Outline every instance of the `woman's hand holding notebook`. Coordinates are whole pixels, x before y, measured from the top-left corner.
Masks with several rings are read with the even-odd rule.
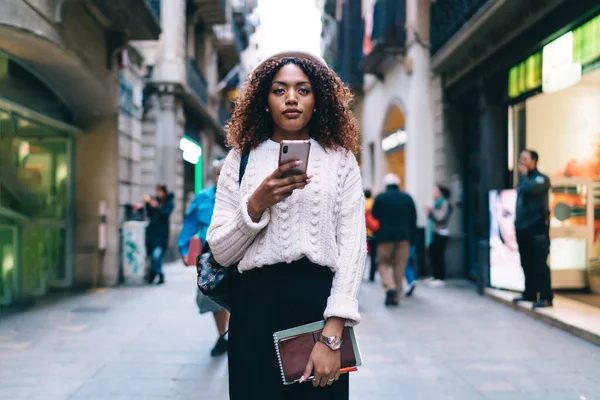
[[[282,378],[284,385],[287,385],[299,382],[306,367],[314,346],[318,341],[321,333],[324,327],[324,321],[317,322],[277,332],[273,334],[275,347],[278,358]],[[360,353],[352,327],[345,327],[342,334],[342,345],[340,350],[341,362],[341,373],[356,371],[358,366],[362,365],[362,361]],[[310,377],[305,380],[310,380],[314,377]]]

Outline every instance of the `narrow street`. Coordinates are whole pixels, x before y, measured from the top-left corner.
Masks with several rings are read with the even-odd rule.
[[[97,399],[191,399],[214,400],[227,399],[227,358],[211,359],[208,353],[217,335],[211,317],[198,315],[194,299],[195,270],[175,264],[167,267],[167,285],[150,287],[118,287],[64,298],[0,320],[0,399],[92,400]],[[361,294],[363,321],[357,331],[365,364],[351,379],[352,399],[492,400],[585,400],[600,399],[600,348],[478,295],[469,283],[458,281],[439,289],[418,287],[413,298],[405,300],[397,310],[386,309],[382,304],[382,292],[378,285],[364,282]]]

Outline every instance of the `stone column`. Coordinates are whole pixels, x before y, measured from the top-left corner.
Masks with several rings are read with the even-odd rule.
[[[184,82],[186,77],[186,0],[162,0],[161,17],[162,32],[160,36],[154,76],[154,81],[173,82]]]
[[[93,283],[104,284],[109,286],[118,284],[119,272],[119,204],[118,199],[119,179],[118,170],[119,162],[118,139],[118,117],[116,113],[92,121],[87,132],[77,138],[75,148],[75,178],[76,222],[74,277],[74,286],[89,285]],[[104,252],[98,252],[99,210],[99,205],[102,200],[106,203],[106,217],[107,247]]]
[[[425,227],[427,220],[424,209],[425,205],[431,203],[434,171],[434,149],[433,120],[434,116],[432,104],[430,97],[430,82],[429,49],[421,42],[428,39],[429,25],[429,1],[408,0],[406,4],[407,34],[407,41],[408,45],[405,65],[410,76],[406,100],[407,113],[406,118],[406,129],[408,136],[406,155],[406,189],[413,196],[417,209],[418,218],[417,223],[419,227]]]

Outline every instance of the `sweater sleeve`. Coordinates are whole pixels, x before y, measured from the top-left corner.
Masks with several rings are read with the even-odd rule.
[[[241,260],[245,252],[259,232],[266,227],[270,219],[270,212],[266,209],[258,223],[253,222],[248,214],[247,207],[248,195],[242,198],[238,181],[239,177],[240,156],[238,152],[234,150],[229,153],[223,166],[217,187],[215,206],[211,224],[208,230],[207,239],[215,260],[222,265],[229,266]]]
[[[366,253],[366,230],[362,182],[359,168],[353,155],[348,154],[342,163],[347,163],[345,176],[339,178],[343,180],[341,184],[341,194],[338,194],[336,207],[339,207],[339,211],[336,229],[337,245],[338,251],[331,293],[324,314],[324,318],[337,317],[346,319],[346,324],[350,326],[358,324],[360,320],[358,309],[358,293],[365,265]]]

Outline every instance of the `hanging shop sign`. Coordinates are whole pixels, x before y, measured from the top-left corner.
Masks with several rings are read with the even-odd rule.
[[[579,81],[584,72],[588,72],[599,66],[600,54],[600,14],[589,21],[555,40],[546,46],[540,51],[530,56],[525,60],[514,66],[509,70],[508,85],[508,93],[510,98],[517,98],[527,93],[541,88],[543,92],[555,92],[571,86]]]
[[[381,145],[384,152],[389,152],[400,149],[406,144],[408,139],[407,134],[405,130],[397,130],[397,131],[389,135],[382,139]]]
[[[582,67],[580,63],[573,61],[573,32],[569,32],[543,47],[542,89],[544,93],[548,93],[560,91],[574,85],[579,82],[582,76]]]
[[[509,71],[509,96],[512,98],[516,98],[523,94],[542,86],[542,52],[539,52],[532,55],[525,60],[513,67]]]
[[[183,159],[188,162],[195,165],[199,162],[202,155],[202,148],[196,143],[187,137],[183,137],[180,141],[180,148],[183,153]]]

